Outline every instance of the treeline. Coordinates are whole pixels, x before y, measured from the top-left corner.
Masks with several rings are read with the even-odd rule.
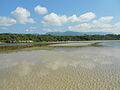
[[[75,36],[62,36],[48,35],[44,35],[30,34],[12,34],[4,33],[2,34],[1,32],[0,37],[0,42],[4,42],[8,43],[12,41],[29,41],[30,40],[31,41],[38,42],[42,41],[40,42],[45,41],[79,41],[94,40],[120,40],[120,35],[111,34],[103,35],[89,35]]]

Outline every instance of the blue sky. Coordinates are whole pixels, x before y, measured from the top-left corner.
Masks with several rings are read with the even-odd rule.
[[[56,31],[62,32],[64,31],[68,31],[87,32],[107,32],[120,33],[120,0],[0,0],[0,33],[42,33]]]

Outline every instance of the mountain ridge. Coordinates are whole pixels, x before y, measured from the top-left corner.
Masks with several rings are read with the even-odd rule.
[[[77,32],[71,31],[67,31],[65,32],[48,32],[45,34],[49,35],[47,34],[54,35],[67,36],[74,36],[87,35],[101,35],[112,34],[114,33],[106,32]]]

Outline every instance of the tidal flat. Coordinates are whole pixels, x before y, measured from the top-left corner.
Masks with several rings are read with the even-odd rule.
[[[103,47],[88,46],[86,47],[61,48],[57,48],[49,50],[35,50],[25,51],[6,53],[1,53],[0,56],[0,90],[120,90],[120,55],[119,57],[120,51],[120,47],[104,46]],[[74,46],[73,43],[72,42],[72,46]],[[78,46],[78,44],[75,44],[76,45]]]

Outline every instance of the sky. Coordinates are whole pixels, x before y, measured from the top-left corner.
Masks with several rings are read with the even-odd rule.
[[[84,32],[105,32],[120,33],[120,0],[0,0],[0,33],[25,33],[42,34],[48,32],[63,32],[67,31]]]

